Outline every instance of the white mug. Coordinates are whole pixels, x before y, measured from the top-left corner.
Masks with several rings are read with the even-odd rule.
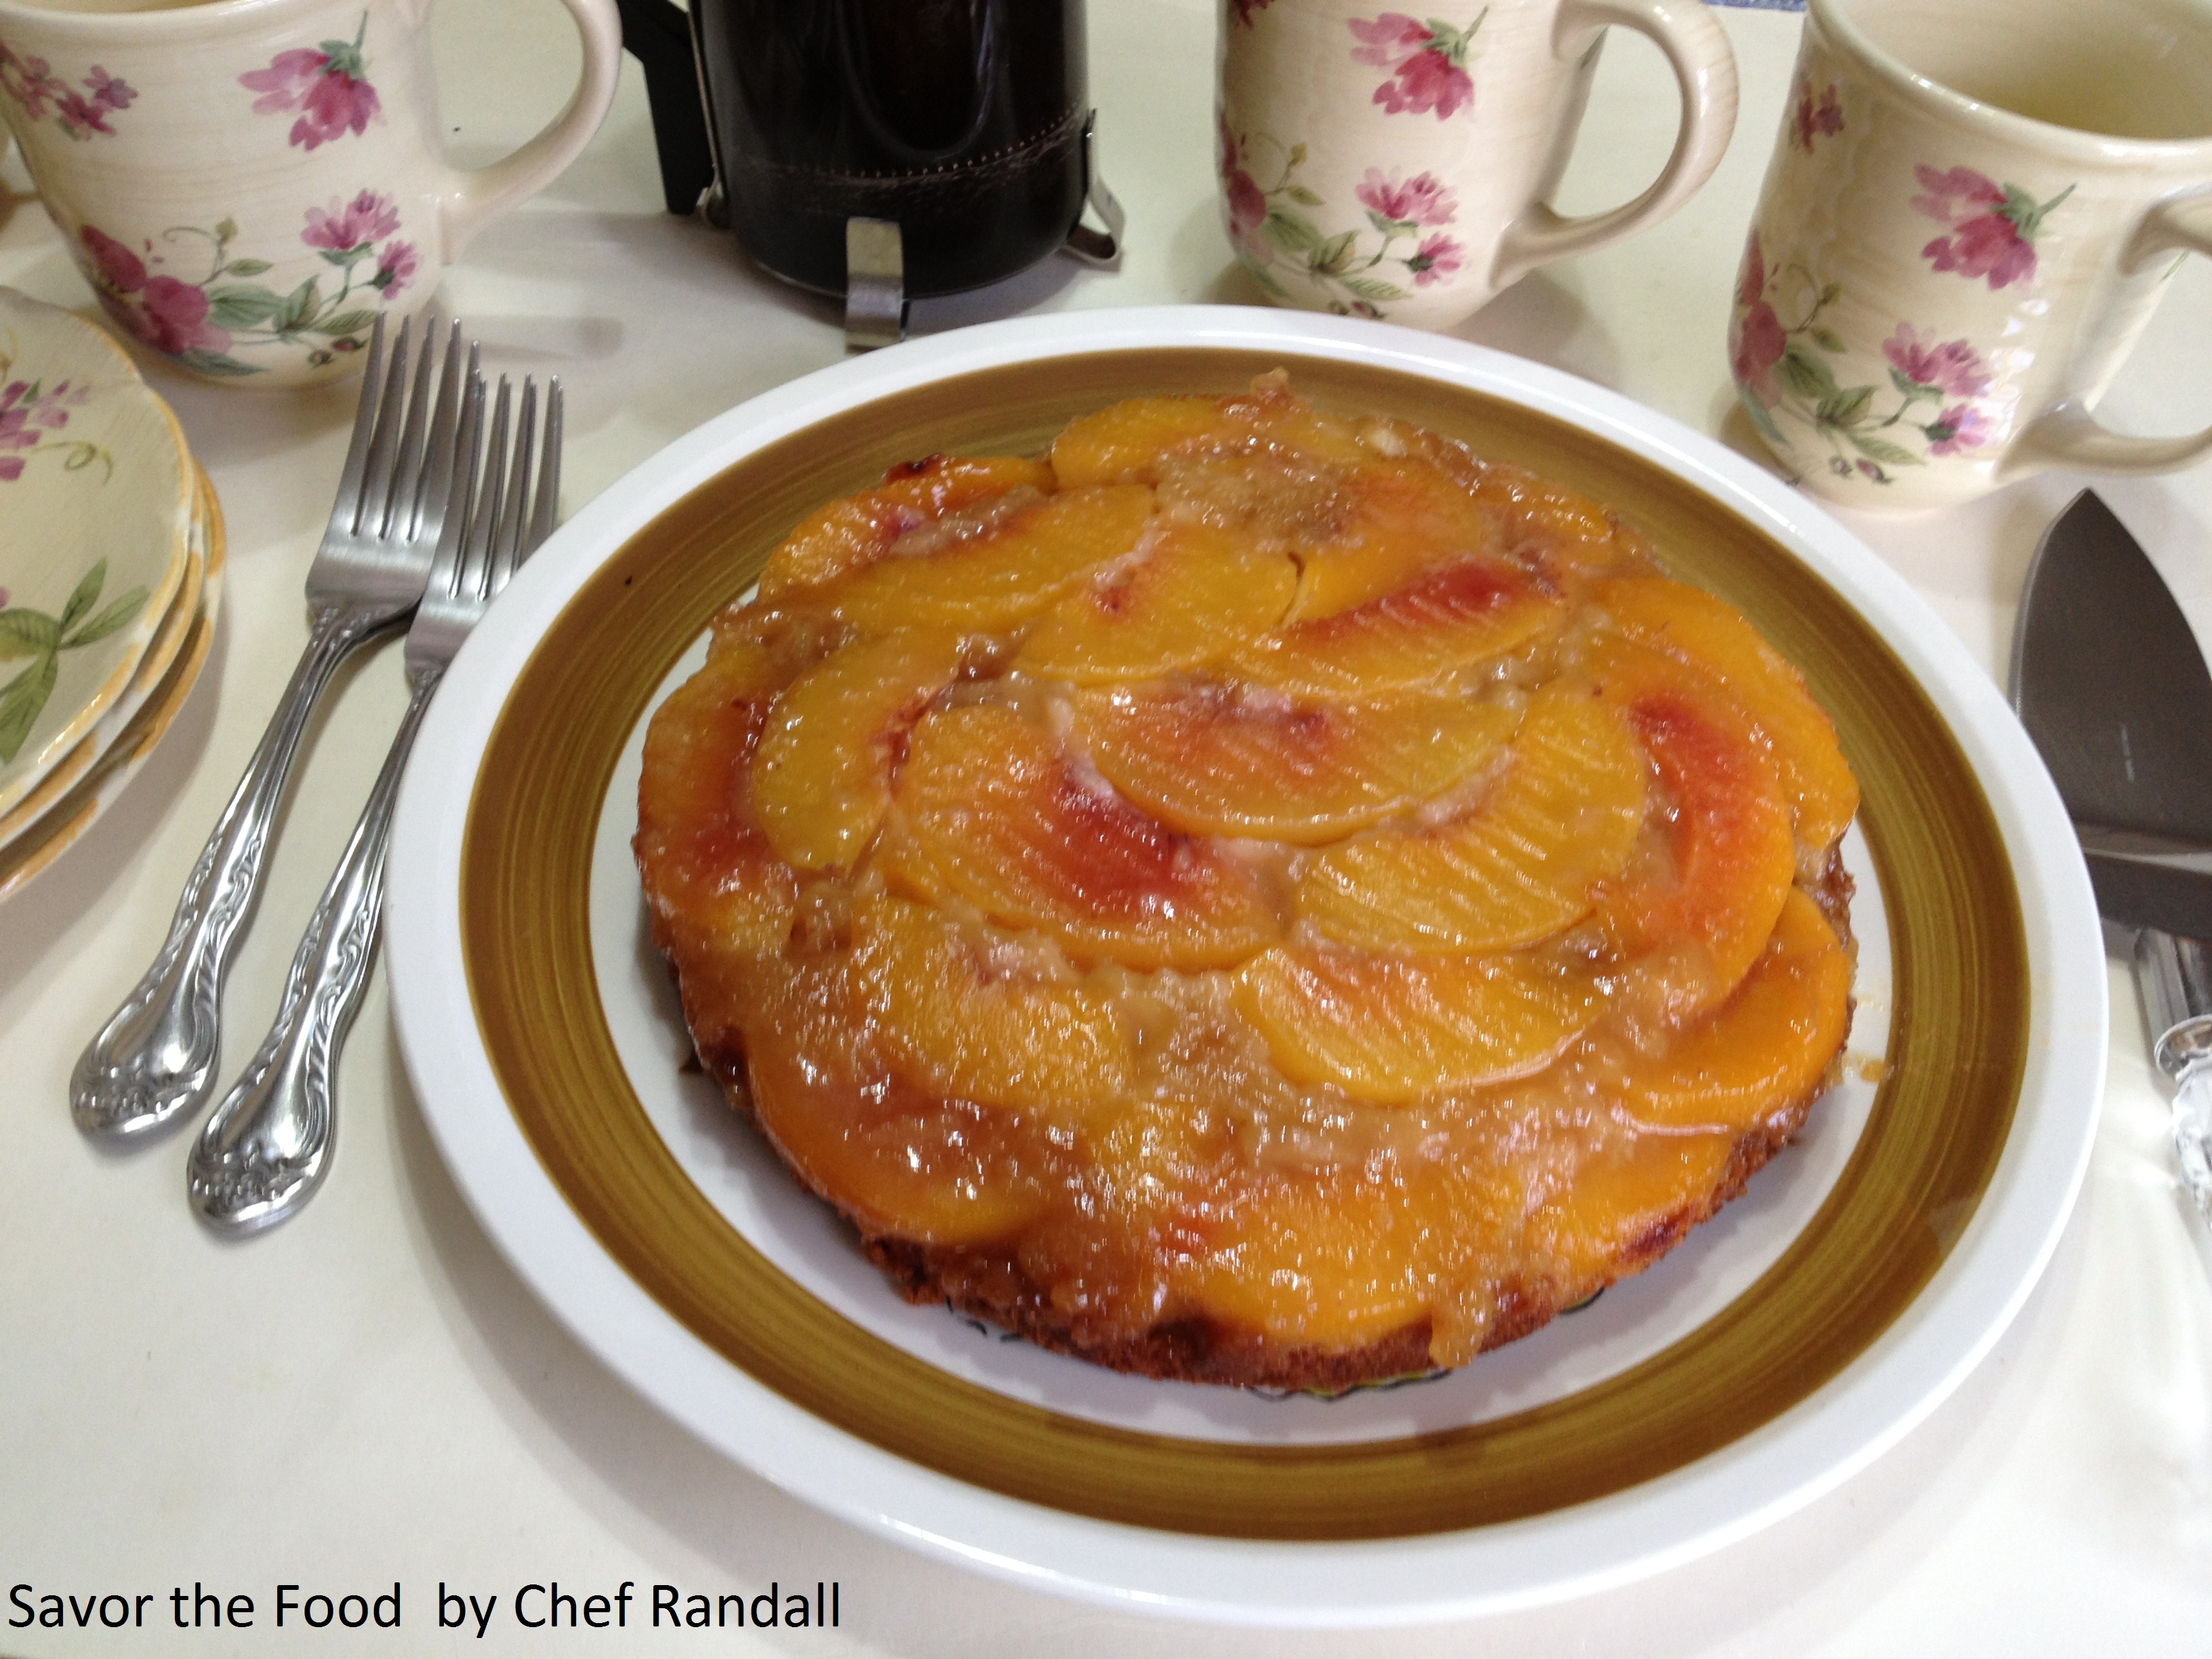
[[[428,49],[428,0],[125,0],[70,4],[0,0],[0,111],[21,146],[43,202],[112,320],[132,339],[207,380],[247,386],[290,386],[336,377],[355,367],[379,313],[397,320],[422,304],[471,236],[490,219],[550,182],[589,140],[611,101],[620,61],[621,30],[613,0],[563,0],[584,40],[583,77],[562,113],[515,154],[487,168],[464,172],[445,164]]]
[[[1220,39],[1218,167],[1224,223],[1238,260],[1276,302],[1430,327],[1454,325],[1536,266],[1602,246],[1656,223],[1688,200],[1719,163],[1733,130],[1737,94],[1734,61],[1723,33],[1696,0],[1462,0],[1416,17],[1364,0],[1224,0]],[[1606,26],[1619,24],[1648,34],[1669,59],[1682,94],[1678,140],[1656,182],[1634,200],[1607,213],[1565,220],[1547,204],[1568,162]]]
[[[2120,472],[2172,470],[2212,450],[2212,430],[2166,440],[2119,436],[2092,415],[2185,250],[2212,253],[2212,22],[2183,0],[1811,0],[1796,73],[1738,277],[1729,345],[1742,408],[1764,441],[1808,489],[1852,507],[1918,508],[1964,501],[2046,465]]]

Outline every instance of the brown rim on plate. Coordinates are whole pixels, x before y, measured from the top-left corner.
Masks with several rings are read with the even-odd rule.
[[[1336,1540],[1421,1535],[1530,1516],[1626,1490],[1722,1449],[1803,1401],[1865,1351],[1912,1303],[1966,1228],[2005,1146],[2027,1060],[2029,959],[2008,856],[1972,767],[1924,690],[1864,620],[1777,541],[1659,465],[1563,422],[1498,398],[1398,371],[1282,353],[1159,348],[998,366],[886,395],[745,455],[633,534],[581,587],[535,649],[506,697],[481,760],[464,835],[459,921],[469,988],[486,1054],[523,1134],[564,1200],[605,1250],[684,1327],[757,1382],[845,1432],[926,1468],[1012,1498],[1091,1517],[1173,1531],[1252,1539]],[[771,548],[813,506],[872,483],[890,464],[932,452],[1039,453],[1066,418],[1128,395],[1232,389],[1281,364],[1318,404],[1411,419],[1607,502],[1650,533],[1673,569],[1735,603],[1805,674],[1835,721],[1865,796],[1861,814],[1890,917],[1894,985],[1888,1067],[1862,1139],[1828,1200],[1775,1267],[1698,1331],[1624,1373],[1559,1400],[1491,1422],[1389,1441],[1292,1446],[1194,1442],[1109,1427],[1015,1401],[941,1371],[860,1328],[803,1290],[721,1218],[658,1138],[615,1051],[592,969],[586,899],[595,833],[614,764],[656,689],[716,611],[750,586]]]

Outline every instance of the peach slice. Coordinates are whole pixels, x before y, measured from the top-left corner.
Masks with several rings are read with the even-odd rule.
[[[962,662],[958,637],[943,631],[905,630],[854,642],[835,652],[797,678],[776,701],[752,763],[752,793],[761,827],[779,854],[795,868],[811,871],[848,870],[872,841],[889,803],[894,764],[907,732],[930,699],[954,680]]]
[[[1626,570],[1640,574],[1652,568],[1651,549],[1644,537],[1613,514],[1585,497],[1547,482],[1510,462],[1480,463],[1473,498],[1499,523],[1504,544],[1512,556],[1563,590],[1572,590],[1580,581]]]
[[[887,1049],[915,1081],[951,1097],[1034,1114],[1048,1121],[1074,1123],[1091,1110],[1109,1110],[1135,1086],[1135,1046],[1118,1000],[1085,985],[1050,951],[948,919],[921,905],[878,896],[855,907],[854,969]]]
[[[777,678],[763,652],[735,646],[718,653],[662,704],[647,729],[639,791],[639,825],[633,844],[661,942],[694,957],[765,953],[777,950],[789,931],[797,884],[760,830],[750,797],[749,766],[769,718]]]
[[[1163,396],[1127,399],[1070,422],[1054,440],[1051,453],[1053,472],[1062,488],[1120,483],[1158,483],[1159,462],[1167,456],[1221,452],[1250,439],[1249,422],[1238,422],[1224,409],[1224,399],[1197,396]]]
[[[1458,697],[1406,695],[1363,703],[1302,701],[1248,688],[1207,683],[1196,685],[1078,692],[1074,697],[1075,730],[1101,773],[1126,795],[1171,826],[1184,831],[1266,837],[1300,844],[1322,843],[1422,802],[1463,781],[1511,735],[1520,715],[1503,706]]]
[[[1296,623],[1252,641],[1229,659],[1235,672],[1251,682],[1301,696],[1355,697],[1425,687],[1527,646],[1561,628],[1566,608],[1514,566],[1481,559],[1467,559],[1425,573],[1396,590],[1322,618]]]
[[[770,556],[758,584],[762,599],[773,599],[792,589],[826,582],[886,555],[899,538],[947,515],[1018,489],[1049,492],[1055,487],[1052,469],[1045,462],[1003,457],[969,459],[938,454],[890,468],[882,487],[839,500],[810,515]]]
[[[1392,593],[1437,564],[1497,552],[1500,546],[1496,521],[1440,470],[1416,458],[1376,458],[1345,469],[1336,490],[1335,513],[1328,534],[1304,541],[1298,594],[1291,614],[1294,622],[1329,617]]]
[[[825,972],[801,976],[781,994],[770,994],[748,1024],[745,1042],[748,1095],[760,1126],[805,1184],[835,1201],[867,1235],[890,1235],[927,1244],[980,1243],[1011,1237],[1046,1206],[1037,1173],[1050,1154],[1035,1125],[974,1103],[939,1099],[896,1073],[885,1077],[879,1056],[853,1035],[866,1026],[851,975],[842,961]]]
[[[1187,459],[1282,452],[1321,463],[1355,463],[1370,453],[1351,423],[1322,414],[1289,391],[1286,379],[1263,375],[1249,392],[1219,396],[1160,396],[1129,399],[1070,422],[1055,440],[1050,459],[1061,488],[1109,483],[1159,483],[1167,464]]]
[[[1680,658],[1715,677],[1742,702],[1772,741],[1783,787],[1793,803],[1799,842],[1813,852],[1823,852],[1842,834],[1857,809],[1858,787],[1839,750],[1833,724],[1809,692],[1802,674],[1767,643],[1745,618],[1723,600],[1685,584],[1658,577],[1614,579],[1595,585],[1591,595],[1624,633]]]
[[[1066,490],[1020,510],[983,532],[921,556],[886,557],[854,573],[828,597],[841,618],[869,632],[884,631],[903,626],[935,626],[973,631],[1004,630],[1043,610],[1095,567],[1133,552],[1154,509],[1152,492],[1139,485],[1111,485]]]
[[[1717,680],[1668,654],[1617,635],[1602,635],[1593,640],[1583,665],[1652,757],[1662,792],[1672,808],[1662,859],[1644,861],[1600,888],[1598,913],[1616,951],[1624,957],[1691,955],[1668,969],[1665,1018],[1671,1024],[1713,1006],[1734,990],[1764,948],[1792,884],[1796,860],[1789,817],[1767,739],[1748,714]]]
[[[1530,1253],[1550,1264],[1563,1300],[1586,1295],[1652,1264],[1711,1212],[1717,1189],[1735,1152],[1736,1137],[1728,1133],[1646,1136],[1613,1146],[1576,1168],[1571,1186],[1529,1218]]]
[[[1038,618],[1011,665],[1012,670],[1082,684],[1150,678],[1206,662],[1237,641],[1255,635],[1282,620],[1297,587],[1297,570],[1285,553],[1262,550],[1248,540],[1220,530],[1154,520],[1138,562],[1109,567]]]
[[[1743,1133],[1773,1112],[1801,1100],[1818,1085],[1828,1059],[1841,1047],[1850,1022],[1850,967],[1847,953],[1817,905],[1802,890],[1791,890],[1765,951],[1731,1000],[1707,1022],[1679,1038],[1661,1059],[1632,1059],[1618,1091],[1623,1111],[1640,1126],[1674,1132],[1698,1129]]]
[[[1316,854],[1304,864],[1295,890],[1296,906],[1328,939],[1376,949],[1487,951],[1532,942],[1567,927],[1591,909],[1593,884],[1620,872],[1645,818],[1647,761],[1614,710],[1598,702],[1588,681],[1554,680],[1537,694],[1510,745],[1506,769],[1472,812],[1431,830],[1376,831]]]
[[[1132,400],[1072,422],[1054,445],[1053,465],[1062,486],[1121,479],[1158,484],[1164,511],[1179,521],[1245,532],[1268,547],[1296,551],[1302,566],[1294,617],[1328,616],[1394,590],[1419,571],[1444,559],[1496,547],[1497,526],[1449,471],[1415,452],[1385,422],[1353,423],[1318,411],[1290,391],[1282,376],[1262,376],[1249,392],[1222,398],[1164,398]]]
[[[1530,1072],[1545,1066],[1595,1018],[1604,1000],[1595,986],[1516,956],[1384,956],[1334,949],[1276,947],[1253,958],[1236,976],[1237,1003],[1266,1041],[1279,1068],[1296,1083],[1335,1085],[1360,1098],[1391,1104]]]
[[[1441,1217],[1433,1181],[1408,1187],[1400,1180],[1368,1178],[1360,1171],[1325,1176],[1279,1177],[1266,1182],[1208,1231],[1207,1247],[1191,1271],[1194,1297],[1216,1317],[1290,1345],[1340,1350],[1363,1346],[1398,1331],[1427,1313],[1433,1289],[1425,1268],[1425,1246]]]
[[[957,894],[1010,928],[1041,928],[1079,957],[1108,958],[1140,968],[1197,969],[1239,963],[1280,933],[1275,910],[1255,870],[1215,843],[1169,829],[1073,769],[1049,734],[1003,706],[974,705],[931,714],[915,729],[898,790],[901,826],[885,847],[884,868],[902,885],[932,898]]]

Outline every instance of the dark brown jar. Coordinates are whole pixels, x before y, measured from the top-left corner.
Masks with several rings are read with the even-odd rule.
[[[854,217],[896,221],[902,240],[905,291],[910,297],[951,294],[998,281],[1042,258],[1061,243],[1081,213],[1087,181],[1085,143],[1088,117],[1082,0],[696,0],[692,21],[721,187],[731,225],[751,256],[774,273],[808,288],[838,295],[846,289],[846,222]]]

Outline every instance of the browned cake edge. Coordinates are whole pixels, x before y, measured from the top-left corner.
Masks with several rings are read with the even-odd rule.
[[[1053,1306],[1048,1289],[1035,1282],[1008,1255],[988,1248],[927,1245],[893,1236],[872,1236],[857,1227],[863,1250],[906,1300],[919,1304],[941,1304],[1052,1350],[1121,1371],[1163,1380],[1328,1394],[1431,1372],[1431,1322],[1425,1317],[1366,1345],[1346,1350],[1274,1342],[1260,1333],[1203,1316],[1164,1321],[1137,1336],[1088,1336]],[[1744,1189],[1752,1176],[1797,1135],[1814,1103],[1837,1079],[1840,1047],[1813,1090],[1770,1115],[1738,1139],[1720,1178],[1709,1191],[1651,1224],[1623,1254],[1611,1273],[1572,1286],[1517,1284],[1501,1293],[1480,1349],[1485,1352],[1531,1334],[1613,1284],[1650,1267]],[[1849,951],[1855,951],[1848,910],[1855,884],[1833,846],[1810,893]],[[751,1115],[741,1051],[717,1046],[700,1057],[735,1106]],[[847,1216],[835,1196],[802,1183]]]

